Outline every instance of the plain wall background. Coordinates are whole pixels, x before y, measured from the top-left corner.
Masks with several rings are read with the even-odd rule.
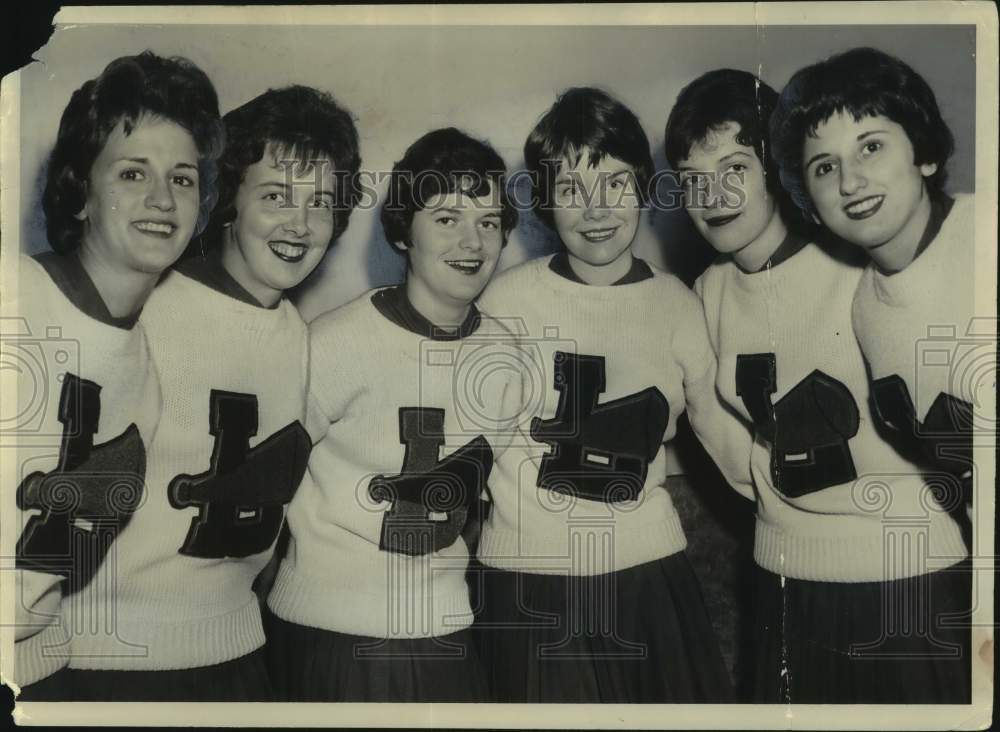
[[[202,67],[216,84],[223,114],[269,88],[297,82],[329,91],[355,115],[362,140],[363,168],[387,171],[417,137],[434,128],[453,125],[492,142],[513,171],[523,165],[521,150],[528,132],[562,89],[576,85],[597,85],[613,93],[636,112],[649,136],[657,168],[667,167],[661,149],[665,120],[680,88],[705,71],[723,67],[751,70],[779,90],[796,69],[836,52],[869,44],[901,57],[929,80],[958,145],[949,170],[952,190],[972,191],[974,178],[975,30],[973,26],[703,27],[593,27],[147,26],[76,26],[60,29],[22,76],[21,161],[23,248],[30,253],[46,249],[40,202],[46,158],[55,139],[59,118],[72,92],[115,57],[150,49],[163,55],[185,55]],[[405,261],[384,243],[375,209],[354,212],[350,227],[295,297],[307,321],[375,286],[400,281]],[[710,260],[712,252],[696,235],[682,210],[647,216],[635,249],[642,256],[691,280]],[[556,243],[531,214],[525,214],[500,262],[501,269],[554,250]]]

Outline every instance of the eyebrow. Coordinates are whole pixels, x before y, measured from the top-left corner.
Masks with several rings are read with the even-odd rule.
[[[876,129],[863,132],[856,137],[856,141],[860,142],[872,135],[883,133],[887,133],[889,131],[882,129]],[[813,163],[830,154],[825,152],[822,152],[809,159],[804,166],[804,169],[808,169]]]
[[[149,163],[149,159],[144,157],[124,157],[118,159],[118,162],[131,162],[139,164],[148,165]],[[178,168],[198,170],[197,166],[193,164],[185,162],[177,162],[173,167]]]

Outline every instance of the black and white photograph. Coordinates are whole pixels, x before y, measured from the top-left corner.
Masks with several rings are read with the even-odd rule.
[[[0,311],[0,672],[17,725],[373,726],[514,728],[983,729],[994,715],[997,303],[998,21],[992,2],[174,7],[65,7],[57,13],[51,38],[2,84]]]

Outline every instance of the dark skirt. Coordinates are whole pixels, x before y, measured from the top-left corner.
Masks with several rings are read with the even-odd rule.
[[[544,703],[698,703],[734,701],[732,687],[697,581],[685,553],[681,553],[614,573],[585,577],[507,572],[476,563],[470,573],[477,600],[476,636],[489,676],[494,701]]]
[[[71,683],[73,672],[67,668],[63,668],[49,676],[34,683],[21,688],[17,700],[25,702],[42,701],[67,701],[72,700],[72,688]]]
[[[184,702],[270,702],[276,700],[267,674],[263,650],[260,649],[243,657],[219,664],[199,668],[161,671],[117,671],[73,670],[70,682],[74,701],[111,701],[118,702],[135,701]]]
[[[888,582],[834,583],[787,579],[783,590],[780,577],[758,567],[754,623],[756,654],[754,701],[760,703],[926,703],[970,703],[971,663],[970,646],[971,566],[967,560],[951,568],[916,577]]]
[[[280,701],[311,702],[472,702],[488,700],[483,671],[469,628],[438,638],[383,639],[339,633],[290,623],[267,611],[264,615],[268,668]]]

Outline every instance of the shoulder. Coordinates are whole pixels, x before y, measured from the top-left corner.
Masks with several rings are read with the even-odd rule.
[[[695,281],[693,291],[703,300],[710,299],[721,290],[722,284],[730,271],[736,267],[730,256],[726,255],[720,255],[711,263]]]
[[[662,311],[664,306],[689,308],[694,307],[700,308],[700,302],[696,294],[678,277],[650,264],[650,268],[654,275],[648,282],[650,291],[649,296],[659,299],[662,303],[656,306]]]
[[[308,323],[309,336],[314,339],[332,337],[347,330],[356,330],[367,327],[376,322],[382,317],[372,303],[372,296],[377,292],[386,288],[375,288],[338,307],[321,314]]]
[[[487,286],[478,300],[487,311],[500,307],[506,307],[510,304],[516,304],[516,300],[523,298],[525,289],[535,286],[548,266],[551,256],[543,256],[516,265],[496,275]]]

